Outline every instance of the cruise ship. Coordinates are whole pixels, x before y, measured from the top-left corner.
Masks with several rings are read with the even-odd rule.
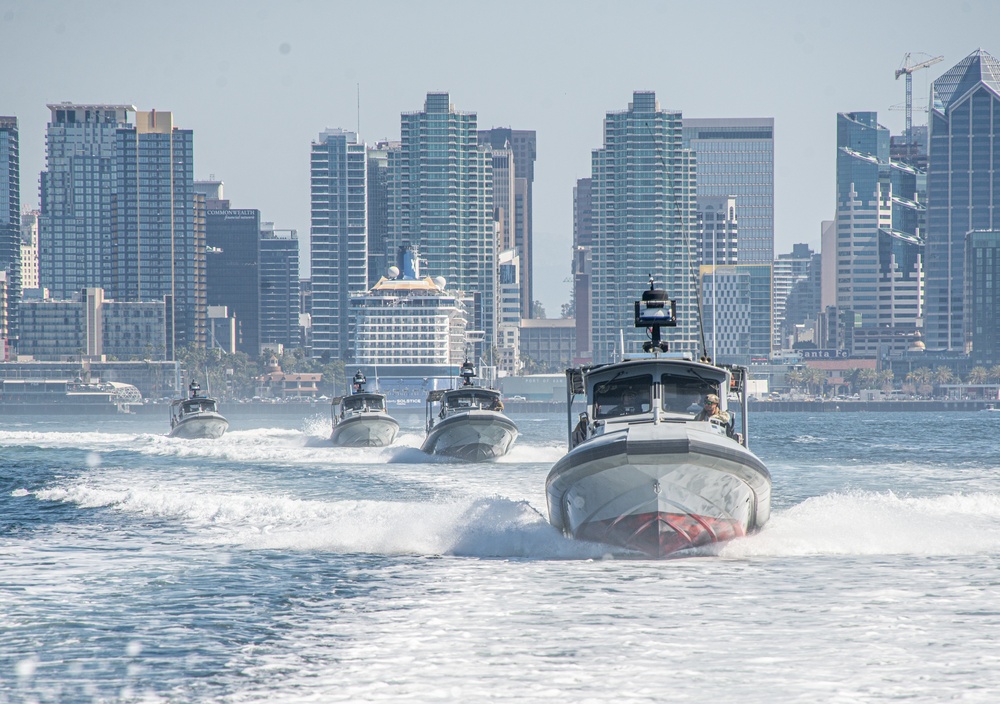
[[[416,256],[410,248],[402,248],[399,254],[399,266],[393,266],[369,291],[351,298],[353,360],[349,365],[361,370],[378,393],[385,394],[389,409],[407,409],[422,412],[429,391],[452,388],[458,370],[466,358],[468,301],[454,292],[448,291],[444,277],[420,276]]]

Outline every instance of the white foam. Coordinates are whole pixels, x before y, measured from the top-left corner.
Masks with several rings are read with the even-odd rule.
[[[784,511],[776,512],[760,532],[725,545],[717,552],[725,557],[828,555],[967,555],[997,552],[1000,548],[1000,495],[993,493],[954,494],[924,498],[901,497],[889,492],[858,492],[834,493],[809,499]]]
[[[566,539],[547,522],[544,516],[527,502],[497,497],[474,498],[443,502],[339,501],[316,501],[264,494],[195,493],[162,487],[100,488],[86,484],[40,490],[35,495],[38,499],[72,503],[84,508],[107,508],[143,516],[175,520],[187,526],[196,541],[218,544],[235,544],[251,549],[271,549],[357,553],[559,558],[600,557],[607,549]]]

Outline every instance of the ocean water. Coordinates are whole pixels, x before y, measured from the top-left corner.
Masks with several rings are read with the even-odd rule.
[[[549,526],[545,514],[544,477],[565,449],[564,417],[515,415],[522,433],[511,455],[491,465],[435,461],[419,452],[422,419],[410,418],[392,448],[349,450],[330,447],[327,417],[238,419],[220,441],[165,438],[166,419],[4,419],[0,437],[0,702],[551,702],[1000,702],[1000,413],[835,414],[758,414],[752,418],[751,447],[768,464],[774,481],[772,518],[761,532],[689,558],[657,561],[611,554],[606,547],[566,539]]]

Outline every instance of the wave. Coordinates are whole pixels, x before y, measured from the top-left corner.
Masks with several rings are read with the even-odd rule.
[[[717,548],[715,554],[731,558],[826,555],[916,555],[970,555],[1000,552],[1000,494],[992,493],[951,494],[933,497],[902,497],[890,492],[856,492],[831,493],[810,499],[773,515],[760,532]]]
[[[566,539],[529,502],[496,496],[437,502],[398,502],[367,500],[319,501],[264,494],[195,493],[162,487],[115,489],[79,485],[38,491],[33,494],[39,500],[73,503],[83,508],[102,508],[182,522],[202,542],[242,545],[249,549],[324,551],[352,553],[440,555],[550,559],[597,558],[607,556],[610,548]],[[842,555],[971,555],[1000,552],[1000,495],[987,493],[920,498],[900,497],[892,493],[851,492],[814,497],[774,515],[759,533],[702,551],[697,554],[734,558]],[[14,496],[27,496],[31,493],[19,490]]]
[[[341,501],[317,501],[262,494],[195,493],[159,487],[115,489],[78,485],[40,490],[33,494],[38,500],[71,503],[86,509],[104,508],[148,518],[153,517],[182,523],[198,542],[239,546],[254,550],[327,551],[341,553],[440,555],[500,558],[582,559],[603,557],[609,548],[564,538],[530,503],[496,496],[436,503],[361,500]],[[14,494],[25,498],[32,493],[20,490]]]
[[[316,420],[305,425],[304,429],[270,428],[230,431],[219,439],[196,439],[172,438],[157,433],[49,432],[9,431],[0,432],[0,446],[27,446],[58,449],[72,448],[91,451],[86,464],[93,467],[100,454],[120,451],[155,457],[199,458],[240,462],[298,464],[347,465],[393,463],[448,463],[456,460],[424,454],[419,449],[424,439],[423,433],[402,431],[392,446],[381,448],[347,448],[333,446],[329,440],[330,424]],[[522,441],[515,444],[510,453],[497,462],[518,464],[537,463],[553,463],[566,452],[563,443],[544,442],[529,444]]]

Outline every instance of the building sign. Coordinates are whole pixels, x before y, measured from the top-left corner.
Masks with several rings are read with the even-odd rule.
[[[849,351],[845,349],[803,349],[798,351],[801,355],[801,359],[846,359],[850,357]]]
[[[255,209],[208,209],[205,214],[210,217],[223,217],[224,220],[255,220],[259,215],[259,210]]]

